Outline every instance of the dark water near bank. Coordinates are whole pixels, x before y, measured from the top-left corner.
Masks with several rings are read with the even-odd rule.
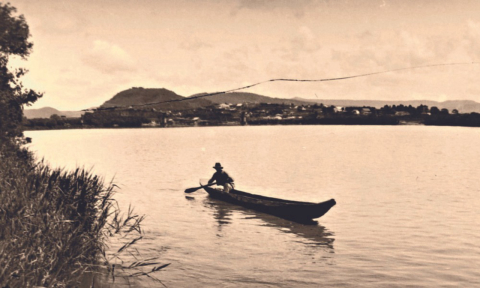
[[[148,257],[160,257],[161,263],[172,263],[166,270],[155,274],[169,287],[480,287],[480,233],[478,227],[480,223],[480,129],[471,128],[408,126],[270,126],[266,127],[219,127],[211,128],[76,130],[26,132],[33,140],[32,150],[55,166],[71,168],[78,166],[93,167],[93,171],[115,181],[121,187],[116,198],[124,208],[132,204],[137,212],[148,215],[144,225],[145,237],[137,248]],[[290,199],[317,202],[335,198],[338,204],[312,226],[298,224],[210,199],[201,191],[185,196],[183,189],[197,185],[199,178],[209,178],[214,171],[211,167],[219,161],[235,179],[239,189],[265,195]],[[142,278],[134,286],[158,287],[158,283]]]

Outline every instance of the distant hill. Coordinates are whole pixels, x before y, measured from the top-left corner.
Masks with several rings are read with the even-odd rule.
[[[457,109],[460,113],[480,112],[480,103],[470,100],[456,100],[440,102],[439,101],[423,100],[400,100],[396,101],[386,100],[357,100],[315,99],[311,99],[295,98],[296,100],[309,102],[310,103],[323,103],[324,105],[347,106],[368,106],[373,107],[380,108],[386,105],[392,106],[393,105],[398,105],[402,104],[407,106],[410,105],[416,107],[420,105],[426,105],[429,107],[435,106],[441,109],[446,108],[451,112],[453,109]]]
[[[50,116],[56,114],[60,116],[65,116],[68,118],[79,118],[85,112],[79,111],[60,111],[54,108],[50,107],[42,107],[44,108],[34,109],[25,109],[24,112],[24,116],[29,119],[38,118],[50,118]]]
[[[415,107],[423,104],[430,107],[435,106],[440,109],[445,108],[451,111],[455,109],[462,113],[480,112],[480,103],[469,100],[461,100],[440,102],[427,100],[400,100],[396,101],[386,100],[351,100],[329,99],[313,99],[295,98],[291,99],[270,97],[253,93],[241,92],[234,92],[215,95],[184,101],[154,104],[155,103],[176,100],[185,100],[191,97],[206,95],[208,93],[201,93],[192,95],[188,97],[184,97],[164,88],[148,88],[134,87],[118,93],[112,98],[104,103],[101,108],[116,107],[126,107],[133,106],[138,109],[146,109],[155,108],[161,110],[186,110],[218,104],[225,103],[237,104],[242,103],[262,103],[283,104],[306,105],[314,103],[327,105],[346,106],[368,106],[380,108],[386,105],[411,105]],[[151,105],[140,106],[141,105],[153,103]]]
[[[439,106],[444,106],[451,111],[452,109],[456,109],[461,113],[463,113],[480,112],[480,103],[470,100],[451,100],[453,101],[448,101],[440,102]]]
[[[207,99],[212,102],[216,104],[227,103],[235,104],[244,103],[262,103],[281,104],[285,103],[286,104],[294,103],[296,105],[307,105],[312,103],[306,100],[278,98],[270,97],[252,93],[242,92],[230,92],[232,93],[227,93],[209,96],[202,99]],[[201,93],[190,96],[191,97],[202,95],[206,95],[208,93]]]
[[[133,88],[119,92],[111,99],[107,101],[101,106],[102,108],[115,107],[125,107],[148,104],[152,104],[153,105],[140,106],[134,107],[138,109],[146,108],[144,109],[154,108],[162,110],[185,110],[208,106],[213,104],[212,102],[206,99],[196,99],[185,101],[162,103],[158,103],[161,102],[186,99],[185,97],[178,95],[174,92],[163,88],[149,88],[133,87]]]

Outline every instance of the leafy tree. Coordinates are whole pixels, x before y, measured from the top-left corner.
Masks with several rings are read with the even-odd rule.
[[[435,115],[440,113],[440,111],[438,107],[434,106],[433,105],[430,109],[430,111],[431,115]]]
[[[441,108],[440,114],[443,115],[449,115],[449,110],[445,108],[443,108],[442,110]]]
[[[419,115],[420,114],[428,112],[428,106],[426,105],[420,104],[422,105],[417,106],[416,111]]]
[[[384,105],[383,109],[382,107],[381,109],[382,113],[386,115],[393,114],[395,114],[396,111],[390,106],[388,105]]]
[[[0,3],[0,140],[7,138],[13,139],[23,136],[21,125],[23,114],[23,105],[29,106],[43,95],[29,89],[24,88],[20,78],[27,73],[27,70],[22,68],[12,70],[8,68],[9,60],[12,56],[17,56],[26,59],[29,55],[34,44],[27,39],[30,37],[29,28],[23,15],[16,16],[16,8],[10,5],[9,3],[5,4]]]
[[[406,109],[406,111],[410,113],[411,115],[415,115],[416,113],[416,108],[411,105],[409,105]]]
[[[52,114],[50,117],[50,119],[55,120],[61,120],[61,117],[57,114]]]

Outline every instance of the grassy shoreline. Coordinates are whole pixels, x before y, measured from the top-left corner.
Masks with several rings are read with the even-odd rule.
[[[0,232],[0,287],[78,287],[86,273],[101,273],[101,271],[112,271],[114,266],[109,262],[142,238],[140,224],[143,218],[129,210],[127,215],[123,218],[113,197],[115,185],[105,185],[101,178],[83,169],[77,169],[73,171],[65,171],[61,169],[52,169],[41,161],[36,161],[29,151],[10,141],[1,141],[0,146]],[[120,250],[109,256],[107,243],[109,238],[119,235],[129,235],[126,239],[133,239],[123,245]],[[164,267],[154,267],[147,274],[159,270]],[[140,266],[129,265],[134,269]]]

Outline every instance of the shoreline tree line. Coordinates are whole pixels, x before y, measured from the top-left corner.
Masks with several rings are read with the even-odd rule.
[[[173,127],[198,126],[253,125],[396,125],[409,124],[480,127],[480,114],[475,112],[461,114],[456,108],[451,111],[445,108],[429,107],[423,104],[415,107],[411,105],[385,105],[380,108],[365,106],[357,106],[343,107],[319,104],[306,105],[259,103],[226,104],[214,105],[187,110],[166,111],[149,108],[138,109],[130,107],[114,107],[87,112],[79,118],[69,118],[55,114],[48,118],[22,119],[22,125],[27,130],[102,128]]]

